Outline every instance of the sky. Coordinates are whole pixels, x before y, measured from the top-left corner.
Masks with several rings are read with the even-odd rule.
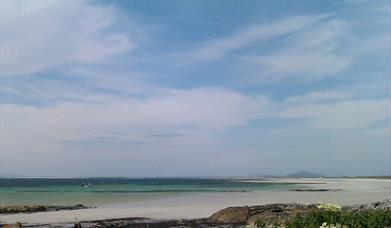
[[[327,175],[391,175],[390,133],[390,3],[386,0],[373,1],[355,0],[262,0],[215,0],[211,1],[181,0],[155,1],[151,0],[103,1],[73,0],[1,0],[0,28],[0,90],[1,94],[0,125],[1,175],[69,177],[107,176],[146,177],[190,176],[241,176],[271,174],[282,175],[300,170],[306,170]]]

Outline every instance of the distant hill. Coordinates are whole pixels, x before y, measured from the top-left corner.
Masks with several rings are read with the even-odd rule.
[[[297,171],[297,172],[286,175],[283,177],[296,178],[318,178],[323,176],[325,175],[310,172],[308,171]]]
[[[307,171],[301,170],[299,170],[299,171],[285,175],[281,175],[265,174],[256,174],[250,175],[251,177],[255,177],[272,178],[314,178],[325,177],[324,175]]]

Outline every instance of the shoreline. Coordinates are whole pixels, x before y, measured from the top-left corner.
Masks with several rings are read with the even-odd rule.
[[[276,191],[270,190],[247,192],[220,192],[196,193],[173,196],[166,198],[162,198],[116,203],[108,203],[96,205],[86,205],[89,206],[98,206],[95,208],[76,210],[44,212],[40,212],[29,214],[14,214],[0,215],[0,221],[7,224],[11,223],[20,222],[24,224],[41,224],[74,223],[80,221],[89,221],[110,219],[133,218],[150,218],[159,220],[176,219],[186,219],[205,218],[222,209],[235,206],[256,205],[263,205],[277,203],[301,203],[305,204],[318,203],[332,203],[340,205],[348,206],[373,202],[388,199],[391,194],[391,181],[381,180],[326,180],[327,184],[308,184],[314,188],[325,188],[329,189],[340,188],[343,190],[337,191],[303,192],[289,191]],[[300,185],[301,189],[309,187],[304,185]]]

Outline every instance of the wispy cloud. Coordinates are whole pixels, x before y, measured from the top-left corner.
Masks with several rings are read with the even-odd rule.
[[[315,103],[325,101],[330,101],[341,100],[354,97],[354,96],[358,96],[350,91],[313,91],[305,94],[294,96],[287,97],[285,100],[289,102],[311,103]]]
[[[363,130],[368,131],[372,128],[379,128],[384,129],[385,125],[390,114],[387,105],[389,102],[389,98],[383,98],[379,99],[343,99],[331,102],[324,102],[311,103],[306,100],[302,103],[298,103],[286,107],[279,113],[275,114],[284,118],[291,118],[305,120],[309,127],[313,130],[322,130],[335,132],[342,131]],[[320,95],[319,99],[323,100],[324,96]],[[344,97],[345,93],[340,95]]]
[[[184,136],[186,134],[180,133],[157,133],[159,134],[154,134],[146,135],[147,137],[158,138],[176,138]]]
[[[282,36],[302,30],[311,25],[330,17],[332,14],[327,14],[323,15],[308,15],[291,17],[278,20],[271,23],[257,24],[252,25],[240,30],[229,36],[213,39],[200,44],[192,51],[185,54],[187,63],[190,63],[200,61],[207,61],[219,59],[236,50],[247,48],[257,42],[264,42],[274,38]]]
[[[30,74],[39,72],[66,64],[75,63],[99,63],[106,60],[116,54],[127,52],[137,47],[137,43],[135,39],[130,38],[129,32],[114,29],[117,25],[122,14],[114,7],[107,8],[94,4],[90,4],[86,1],[45,1],[47,0],[30,2],[17,0],[13,1],[1,0],[1,75]]]
[[[346,39],[348,26],[346,22],[342,20],[333,19],[327,20],[308,27],[307,29],[292,35],[287,39],[282,47],[268,54],[262,54],[243,58],[254,66],[251,69],[257,68],[260,73],[252,76],[252,81],[270,82],[274,82],[293,77],[294,78],[303,79],[311,81],[318,80],[328,76],[334,75],[346,69],[351,64],[351,55],[340,50],[345,43],[344,39]]]

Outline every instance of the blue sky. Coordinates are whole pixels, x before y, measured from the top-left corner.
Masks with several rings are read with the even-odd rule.
[[[391,167],[389,118],[390,114],[390,1],[337,0],[333,1],[190,1],[125,1],[1,0],[1,170],[2,174],[45,176],[232,176],[263,174],[284,174],[298,170],[308,170],[329,175],[375,175],[390,174]]]

